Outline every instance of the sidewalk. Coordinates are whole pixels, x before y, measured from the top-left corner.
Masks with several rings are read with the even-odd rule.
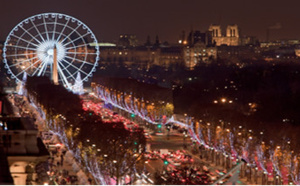
[[[57,184],[68,185],[88,185],[90,184],[88,178],[80,168],[75,161],[73,157],[71,152],[60,149],[54,155],[51,151],[51,157],[49,161],[49,165],[50,171],[49,176],[50,174],[50,180],[52,179],[53,182]]]

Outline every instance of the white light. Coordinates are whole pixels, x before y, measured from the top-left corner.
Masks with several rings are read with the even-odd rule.
[[[54,54],[54,50],[52,48],[47,50],[47,54],[53,56]]]
[[[66,50],[62,43],[58,42],[55,40],[47,40],[38,45],[36,52],[40,60],[44,62],[44,63],[51,64],[53,63],[54,47],[55,46],[56,46],[57,56],[57,61],[59,62],[64,59],[64,58],[66,54]]]

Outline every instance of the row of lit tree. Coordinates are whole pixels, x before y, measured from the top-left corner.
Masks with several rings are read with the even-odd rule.
[[[172,117],[171,119],[172,113],[166,115],[166,123],[172,123],[179,124],[184,127],[187,128],[191,136],[208,150],[212,149],[216,152],[221,153],[226,157],[230,158],[233,161],[239,161],[240,157],[246,159],[248,163],[248,167],[252,167],[254,169],[260,170],[261,174],[266,174],[273,178],[277,175],[281,177],[286,184],[288,180],[298,183],[299,177],[299,154],[295,153],[291,148],[291,141],[287,139],[275,144],[271,139],[265,139],[262,131],[258,134],[254,131],[241,126],[235,127],[221,120],[217,122],[205,121],[196,121],[189,117],[188,116],[186,122],[175,121]],[[94,90],[99,97],[108,103],[110,103],[114,106],[137,115],[143,119],[150,122],[150,123],[157,124],[156,122],[143,113],[149,113],[148,107],[139,107],[139,100],[142,98],[136,97],[132,98],[130,94],[101,85],[95,85]],[[162,113],[157,112],[154,118],[162,118]]]
[[[46,115],[47,121],[47,125],[51,131],[58,135],[62,141],[73,153],[78,162],[88,169],[95,179],[98,184],[108,184],[112,183],[110,179],[114,179],[118,185],[124,176],[130,176],[134,175],[138,164],[143,162],[143,154],[145,150],[146,141],[142,129],[136,128],[132,131],[126,130],[123,123],[114,123],[116,122],[106,123],[102,122],[101,116],[96,115],[93,111],[84,111],[82,108],[82,102],[78,96],[68,91],[64,88],[53,84],[47,78],[29,77],[26,83],[26,88],[28,92],[28,98],[33,102],[42,108]],[[130,181],[134,181],[134,177],[131,177]]]

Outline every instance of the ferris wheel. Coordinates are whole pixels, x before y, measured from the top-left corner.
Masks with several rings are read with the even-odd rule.
[[[22,81],[23,74],[27,74],[29,76],[47,76],[51,78],[55,68],[57,75],[58,83],[63,84],[67,89],[72,89],[77,81],[87,81],[88,79],[96,69],[99,59],[99,48],[97,45],[93,45],[90,43],[97,43],[97,39],[90,29],[84,23],[73,17],[64,14],[56,13],[43,13],[27,18],[14,27],[9,34],[4,44],[3,55],[5,66],[9,75],[18,82]],[[79,76],[81,80],[77,80]]]

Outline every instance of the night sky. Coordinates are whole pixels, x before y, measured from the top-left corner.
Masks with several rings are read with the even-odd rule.
[[[178,40],[180,33],[184,30],[187,32],[192,29],[203,31],[207,30],[211,23],[220,24],[224,32],[227,24],[239,24],[242,35],[255,36],[262,40],[265,40],[267,27],[280,23],[281,29],[274,29],[270,31],[270,39],[300,39],[300,0],[213,0],[209,1],[197,0],[46,0],[2,0],[0,4],[1,10],[0,15],[0,40],[4,40],[12,28],[27,17],[40,13],[51,12],[55,12],[62,13],[73,16],[88,25],[95,34],[99,41],[115,41],[121,33],[136,34],[140,43],[145,43],[147,35],[151,35],[152,42],[157,34],[161,40],[174,43]]]

